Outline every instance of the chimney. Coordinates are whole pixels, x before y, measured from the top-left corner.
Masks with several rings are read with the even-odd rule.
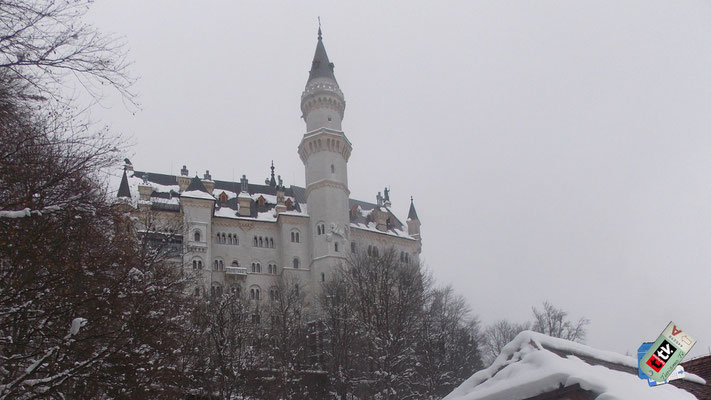
[[[139,196],[139,200],[145,201],[149,201],[153,190],[152,186],[149,185],[147,179],[147,175],[146,173],[143,177],[143,181],[142,183],[138,185]]]
[[[282,179],[280,175],[278,177],[278,183],[276,187],[276,195],[277,199],[276,212],[281,213],[287,211],[287,207],[285,201],[285,191]]]
[[[238,196],[238,203],[239,207],[238,212],[240,216],[251,216],[251,197],[248,191],[248,181],[245,174],[241,179],[241,190]]]
[[[191,180],[189,177],[189,172],[185,165],[184,164],[181,170],[181,175],[177,177],[177,182],[179,186],[179,191],[182,193],[190,184]]]
[[[211,176],[208,169],[207,171],[206,169],[202,182],[209,194],[213,194],[215,184],[213,180],[212,182]]]

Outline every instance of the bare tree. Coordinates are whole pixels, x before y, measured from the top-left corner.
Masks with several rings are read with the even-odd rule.
[[[135,97],[130,90],[133,80],[129,74],[124,43],[118,38],[100,33],[96,29],[81,21],[91,5],[91,0],[64,1],[60,0],[0,0],[0,71],[6,79],[18,82],[18,94],[25,99],[50,99],[66,104],[64,93],[76,89],[84,91],[95,99],[101,98],[106,88],[115,88],[128,102],[135,102]]]
[[[586,326],[591,322],[583,317],[576,321],[567,320],[567,312],[554,306],[547,301],[543,303],[543,309],[540,311],[533,306],[534,319],[532,328],[534,331],[543,333],[550,336],[578,342],[583,342],[586,335]]]
[[[418,367],[420,398],[438,399],[443,397],[475,372],[482,367],[481,357],[479,351],[479,340],[480,336],[478,320],[471,316],[471,312],[463,297],[455,294],[450,286],[432,290],[423,310],[423,318],[417,345]]]
[[[500,320],[485,329],[483,336],[483,344],[482,348],[484,360],[486,364],[490,364],[500,353],[504,346],[513,340],[518,333],[530,329],[530,323],[526,322],[521,324],[511,322],[507,320]]]

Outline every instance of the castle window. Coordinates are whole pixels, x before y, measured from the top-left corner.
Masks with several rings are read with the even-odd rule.
[[[194,295],[197,296],[201,295],[200,294],[200,290],[197,286],[194,291]]]
[[[372,256],[373,255],[372,250],[372,245],[369,245],[367,249],[367,254],[368,256]]]
[[[379,251],[377,247],[373,247],[373,256],[375,257],[379,257]]]
[[[236,260],[234,260],[231,265],[233,267],[239,267],[239,262]]]
[[[233,245],[239,245],[239,239],[236,233],[235,235],[234,233],[233,238]]]
[[[218,270],[219,266],[219,264],[218,260],[215,260],[214,263],[214,270]]]
[[[332,121],[332,117],[329,116],[328,119],[329,122]]]
[[[322,272],[321,275],[321,281],[324,282],[325,282],[325,273]]]
[[[253,300],[260,300],[260,290],[258,287],[254,287],[250,289],[250,299]]]
[[[231,288],[231,290],[232,294],[237,295],[241,294],[240,293],[240,287],[237,285],[233,285]]]
[[[331,168],[331,173],[335,173],[335,167],[332,163]]]
[[[193,260],[192,262],[193,266],[193,269],[197,269],[197,260]]]
[[[198,265],[198,269],[201,270],[202,268],[202,261],[200,260],[199,259],[197,263]]]
[[[338,242],[334,242],[334,250],[335,252],[339,252],[339,249]]]
[[[270,300],[273,301],[277,300],[278,296],[277,294],[277,290],[273,288],[271,290],[270,288],[269,294]]]
[[[291,242],[298,243],[300,242],[299,233],[298,231],[292,231],[291,234]]]
[[[259,237],[259,243],[258,247],[264,247],[263,242],[263,238],[261,237]]]
[[[253,262],[251,265],[252,269],[251,273],[261,273],[261,264],[258,262]]]
[[[227,242],[225,243],[229,244],[232,244],[232,234],[228,234],[227,237]]]
[[[293,261],[293,267],[294,269],[298,269],[299,267],[299,260],[298,258],[294,258]]]
[[[355,242],[351,242],[351,253],[356,253],[356,246]]]
[[[199,242],[200,242],[201,237],[200,232],[201,231],[196,230],[194,233],[194,241]]]
[[[228,198],[226,193],[223,191],[219,196],[219,201],[220,203],[224,203],[227,202]]]

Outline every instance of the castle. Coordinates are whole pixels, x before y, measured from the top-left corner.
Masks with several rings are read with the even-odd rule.
[[[179,176],[136,171],[127,159],[117,196],[118,200],[130,206],[137,214],[149,212],[157,219],[176,222],[184,233],[174,245],[183,268],[194,269],[201,278],[194,294],[220,294],[228,290],[242,295],[253,301],[263,301],[272,295],[278,277],[288,278],[312,293],[353,253],[364,252],[375,257],[387,249],[394,249],[400,262],[418,262],[421,249],[420,224],[412,199],[405,225],[391,211],[388,190],[378,194],[376,204],[350,198],[347,168],[352,146],[341,127],[346,103],[335,77],[333,64],[329,61],[319,28],[317,45],[306,86],[301,97],[301,108],[307,129],[298,147],[298,153],[305,166],[305,188],[293,186],[285,187],[280,177],[275,177],[273,163],[270,177],[264,185],[251,183],[244,174],[239,182],[212,180],[208,170],[202,177],[190,177],[189,171],[184,165]]]

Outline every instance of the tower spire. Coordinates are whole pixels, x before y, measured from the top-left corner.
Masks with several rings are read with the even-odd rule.
[[[318,40],[321,41],[322,39],[322,35],[321,26],[320,15],[318,18],[318,26],[319,24],[318,31]]]
[[[275,169],[274,164],[272,159],[270,168],[271,170],[271,178],[269,182],[269,184],[271,187],[275,187],[277,184],[275,177]]]

